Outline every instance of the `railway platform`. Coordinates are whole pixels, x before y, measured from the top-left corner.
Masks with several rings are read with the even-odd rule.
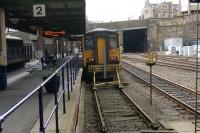
[[[61,67],[54,72],[60,75],[60,85],[58,93],[55,96],[55,93],[47,93],[44,88],[42,89],[42,82],[41,72],[37,73],[32,73],[30,74],[21,69],[17,72],[10,73],[8,76],[8,88],[0,93],[0,102],[1,106],[0,111],[0,132],[3,133],[21,133],[19,132],[27,133],[29,132],[34,133],[40,132],[41,129],[39,125],[41,119],[40,112],[41,107],[37,105],[40,103],[39,92],[40,90],[43,90],[42,94],[42,98],[43,120],[43,125],[46,125],[45,130],[47,132],[55,132],[56,129],[55,124],[58,119],[58,126],[57,130],[68,133],[71,132],[75,132],[76,121],[78,113],[79,106],[80,90],[82,73],[82,69],[78,69],[78,64],[76,58],[72,56],[67,56],[62,62]],[[64,112],[64,108],[63,104],[65,104],[65,114]],[[57,97],[56,103],[55,102],[55,97]],[[39,85],[39,91],[37,88]]]
[[[73,87],[73,92],[71,92],[70,99],[71,100],[66,99],[66,114],[63,114],[62,111],[63,106],[61,105],[59,108],[59,123],[60,133],[75,133],[76,127],[77,118],[78,118],[79,107],[81,92],[81,84],[82,70],[81,68],[78,74],[77,79]],[[46,131],[48,133],[55,133],[55,118],[54,116],[49,124],[49,126]],[[51,112],[51,107],[54,102],[53,98],[49,103],[44,111],[45,116],[44,117],[48,118],[48,113]],[[38,133],[39,127],[39,119],[32,129],[30,133]]]

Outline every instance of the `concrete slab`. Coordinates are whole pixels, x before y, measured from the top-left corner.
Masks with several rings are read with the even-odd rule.
[[[77,79],[73,87],[74,88],[72,92],[70,94],[70,100],[67,99],[67,92],[66,95],[66,114],[63,114],[63,109],[62,102],[59,103],[59,125],[60,133],[75,133],[77,120],[78,116],[79,107],[81,91],[81,84],[82,70],[81,68],[78,74]],[[47,133],[55,133],[55,117],[53,116],[46,130]],[[52,109],[54,103],[54,99],[52,99],[52,100],[47,107],[44,112],[44,117],[46,122],[48,116]],[[30,133],[38,133],[39,131],[39,119],[33,128]]]
[[[166,123],[172,128],[176,131],[180,133],[194,133],[195,129],[195,125],[191,122],[193,121],[167,121]],[[200,129],[199,127],[198,130]]]

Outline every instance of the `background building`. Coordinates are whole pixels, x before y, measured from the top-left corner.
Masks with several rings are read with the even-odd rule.
[[[174,4],[171,2],[165,2],[165,1],[159,4],[153,3],[149,3],[149,0],[145,0],[145,5],[142,11],[142,14],[140,18],[141,19],[158,18],[170,18],[180,15],[181,7],[180,9],[181,5],[179,4]]]

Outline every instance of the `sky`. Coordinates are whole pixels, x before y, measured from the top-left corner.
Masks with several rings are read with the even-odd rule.
[[[137,19],[138,19],[141,14],[141,12],[145,3],[145,0],[86,0],[86,15],[89,21],[102,22],[118,21],[132,19],[130,20]],[[180,3],[179,2],[179,0],[149,0],[151,4],[152,3],[158,3],[162,1],[166,1],[170,2],[171,1],[176,4]],[[182,2],[182,6],[185,7],[187,6],[187,0],[181,0]]]

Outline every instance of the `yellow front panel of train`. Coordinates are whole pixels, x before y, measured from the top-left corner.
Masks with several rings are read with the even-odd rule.
[[[97,38],[97,42],[98,56],[98,64],[103,64],[104,62],[104,50],[106,47],[106,41],[105,37],[99,37]],[[106,57],[106,52],[105,55]]]
[[[87,50],[83,51],[84,62],[84,66],[86,66],[87,60],[90,58],[94,58],[94,52],[91,50]]]
[[[111,59],[113,57],[117,57],[117,60],[120,61],[120,49],[118,48],[114,48],[116,49],[110,49],[109,52],[109,58]]]

